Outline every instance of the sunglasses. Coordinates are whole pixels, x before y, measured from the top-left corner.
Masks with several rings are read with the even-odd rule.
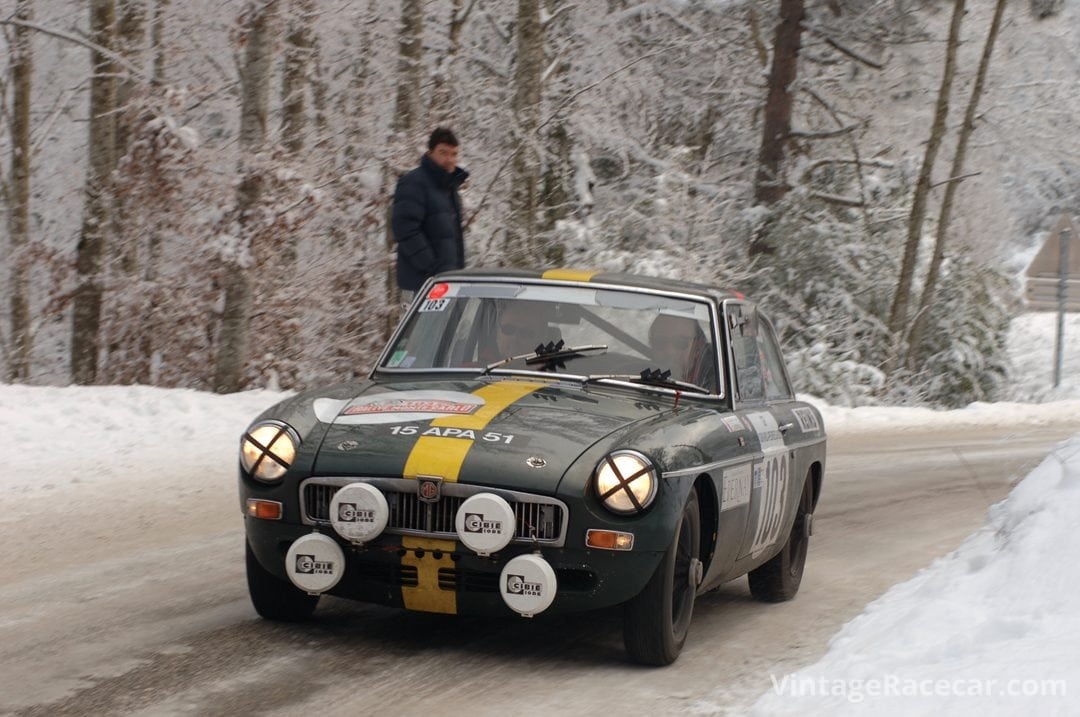
[[[682,335],[657,335],[654,342],[659,347],[666,348],[688,349],[692,344],[695,337]]]

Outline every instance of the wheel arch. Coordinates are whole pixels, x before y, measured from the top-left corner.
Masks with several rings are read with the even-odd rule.
[[[823,467],[821,461],[815,461],[810,465],[809,478],[812,482],[813,497],[812,502],[812,506],[815,510],[821,492],[823,480]]]
[[[700,553],[704,572],[706,575],[715,554],[719,527],[719,500],[713,478],[708,474],[702,474],[696,478],[693,487],[697,491],[699,511],[701,548]]]

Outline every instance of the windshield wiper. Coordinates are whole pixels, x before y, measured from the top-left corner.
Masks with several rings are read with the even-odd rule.
[[[670,370],[646,369],[639,374],[615,374],[591,375],[586,378],[586,382],[606,380],[618,380],[636,384],[655,386],[677,390],[689,390],[706,394],[712,393],[706,388],[693,383],[672,379]]]
[[[605,353],[608,347],[604,345],[589,345],[577,347],[566,347],[564,340],[560,340],[556,343],[539,344],[533,352],[516,356],[508,357],[487,365],[482,371],[480,375],[485,375],[494,369],[500,367],[517,360],[524,360],[526,365],[542,364],[539,370],[544,371],[554,371],[559,368],[565,368],[565,361],[593,354]]]

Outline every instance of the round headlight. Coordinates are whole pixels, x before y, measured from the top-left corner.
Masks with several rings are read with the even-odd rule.
[[[621,514],[632,514],[644,510],[654,500],[657,490],[658,477],[656,469],[648,458],[642,454],[632,450],[617,450],[605,457],[598,465],[595,474],[596,490],[605,507],[613,512]]]
[[[282,477],[295,458],[299,440],[294,430],[286,424],[275,421],[266,421],[254,425],[244,434],[241,444],[241,463],[245,471],[256,478],[265,481],[275,481]]]

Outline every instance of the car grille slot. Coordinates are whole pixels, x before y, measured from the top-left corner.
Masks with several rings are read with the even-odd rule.
[[[389,514],[386,532],[429,535],[435,537],[456,538],[455,518],[467,495],[447,495],[445,489],[440,499],[433,503],[422,502],[416,493],[409,490],[411,481],[388,479],[376,484],[387,499]],[[546,502],[542,496],[518,494],[522,499],[508,501],[515,514],[517,526],[515,540],[521,542],[555,543],[561,541],[565,507],[557,501]],[[333,479],[321,483],[319,479],[310,479],[303,484],[302,495],[305,521],[311,523],[329,523],[331,499],[338,489],[351,480]],[[481,487],[456,484],[457,491],[475,494],[486,490]]]
[[[377,563],[362,561],[356,561],[354,569],[359,576],[366,581],[373,581],[395,586],[414,587],[418,586],[418,568],[414,565],[410,565],[387,563]]]
[[[463,570],[455,568],[440,568],[438,572],[438,583],[440,589],[452,591],[482,593],[499,593],[499,581],[500,575],[496,573],[489,573],[472,570]]]

